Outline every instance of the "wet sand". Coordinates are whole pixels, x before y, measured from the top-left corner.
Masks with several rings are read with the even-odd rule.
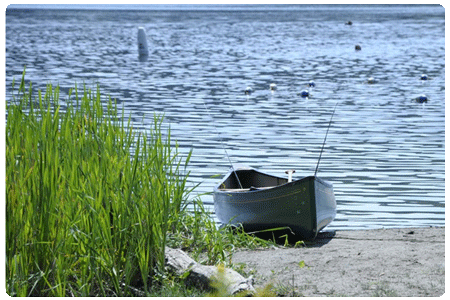
[[[246,272],[253,275],[255,287],[262,287],[272,282],[281,294],[299,296],[442,296],[445,291],[445,227],[430,227],[424,228],[384,229],[374,230],[346,230],[322,233],[315,241],[302,248],[283,248],[260,250],[243,250],[236,252],[233,256],[233,264],[244,263]]]

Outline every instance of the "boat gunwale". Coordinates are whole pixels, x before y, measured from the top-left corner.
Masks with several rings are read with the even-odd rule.
[[[220,186],[232,175],[237,172],[242,171],[253,171],[260,174],[274,178],[285,180],[288,180],[285,178],[265,173],[258,170],[250,167],[236,169],[235,170],[231,169],[223,178],[214,188],[214,193],[231,194],[238,194],[240,195],[248,193],[259,193],[266,192],[281,188],[285,188],[290,185],[294,185],[298,184],[303,181],[312,180],[317,181],[323,184],[329,188],[333,188],[333,184],[330,182],[313,175],[303,177],[293,181],[284,183],[279,185],[268,187],[255,187],[255,189],[243,189],[240,191],[238,191],[242,189],[221,189]]]

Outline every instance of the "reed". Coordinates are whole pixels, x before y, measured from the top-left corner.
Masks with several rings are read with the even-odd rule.
[[[149,295],[186,293],[179,278],[169,279],[164,270],[164,251],[166,245],[182,248],[204,263],[231,265],[231,251],[238,247],[253,248],[274,244],[226,227],[218,228],[199,199],[188,200],[195,187],[189,188],[186,182],[190,173],[186,171],[192,152],[181,158],[177,144],[171,140],[170,130],[162,133],[163,116],[155,116],[149,132],[138,132],[133,129],[131,119],[118,112],[117,106],[110,97],[102,97],[99,88],[92,90],[84,86],[81,90],[76,87],[69,91],[68,98],[63,104],[59,99],[59,88],[48,84],[44,93],[39,90],[34,92],[31,83],[25,84],[25,69],[18,90],[14,79],[12,99],[7,103],[6,142],[6,289],[10,296],[124,296]]]
[[[6,143],[6,273],[8,294],[19,296],[56,296],[129,295],[128,286],[143,286],[146,291],[156,272],[162,272],[164,267],[164,249],[169,230],[175,228],[190,191],[186,186],[188,175],[185,171],[190,155],[181,159],[177,146],[171,147],[170,130],[165,136],[161,130],[162,117],[155,115],[153,126],[148,134],[137,133],[132,129],[130,118],[126,124],[123,116],[118,115],[117,105],[108,97],[106,108],[102,104],[100,91],[86,88],[70,90],[64,113],[59,100],[59,88],[48,84],[45,93],[39,92],[33,97],[32,85],[25,86],[25,70],[18,91],[14,92],[12,101],[7,106]]]

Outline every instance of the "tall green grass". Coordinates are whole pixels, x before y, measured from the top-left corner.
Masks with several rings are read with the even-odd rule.
[[[19,296],[58,296],[129,295],[128,286],[142,286],[147,290],[155,273],[164,271],[164,249],[169,231],[175,229],[190,190],[186,186],[187,175],[185,169],[191,155],[181,159],[177,147],[171,147],[170,131],[164,135],[161,130],[162,117],[155,116],[153,125],[148,136],[134,131],[129,120],[124,123],[124,116],[118,115],[117,107],[110,98],[102,99],[98,88],[94,91],[84,87],[81,91],[76,88],[71,91],[63,112],[59,100],[59,88],[48,84],[45,93],[39,91],[33,96],[32,85],[25,86],[25,70],[18,91],[7,105],[6,150],[6,283],[8,294]],[[108,106],[101,105],[106,100]]]
[[[202,263],[231,265],[231,252],[238,247],[253,248],[266,246],[272,243],[248,235],[241,231],[231,231],[229,227],[218,229],[199,199],[189,201],[193,188],[187,188],[188,173],[186,169],[192,152],[182,158],[169,132],[161,132],[163,117],[154,115],[153,126],[145,133],[134,131],[130,118],[118,113],[117,105],[108,97],[101,96],[100,89],[76,88],[69,91],[68,99],[62,103],[59,99],[59,88],[48,84],[44,93],[39,90],[34,92],[31,83],[25,84],[25,70],[18,88],[13,80],[13,96],[6,106],[6,287],[8,295],[19,296],[122,296],[142,295],[156,295],[160,289],[162,294],[184,292],[180,280],[166,275],[164,268],[164,251],[166,246],[181,247]],[[194,210],[186,210],[189,203],[194,204]]]

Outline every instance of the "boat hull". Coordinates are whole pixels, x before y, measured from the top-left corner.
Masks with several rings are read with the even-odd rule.
[[[242,225],[246,231],[259,231],[272,228],[289,227],[296,236],[305,239],[314,239],[319,231],[329,224],[336,217],[336,203],[332,184],[317,177],[311,176],[290,182],[283,178],[265,174],[254,169],[249,168],[230,171],[214,189],[214,205],[217,218],[222,224]],[[242,190],[239,185],[240,181],[243,188]],[[237,175],[239,182],[235,179]]]

